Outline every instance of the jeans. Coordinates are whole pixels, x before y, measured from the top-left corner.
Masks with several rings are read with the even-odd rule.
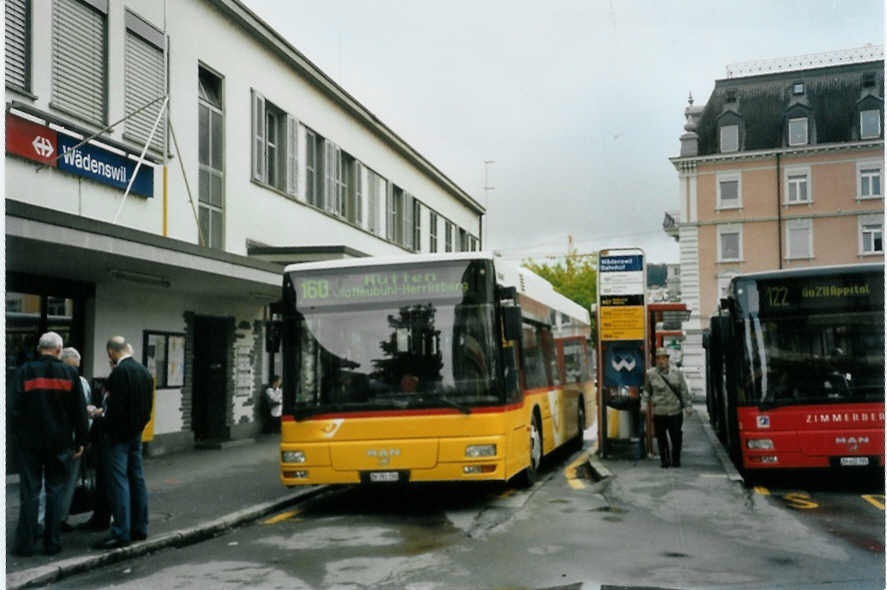
[[[33,552],[37,534],[39,497],[41,489],[41,483],[45,477],[46,500],[45,524],[43,538],[44,549],[51,550],[61,547],[59,525],[61,518],[63,492],[69,475],[68,470],[72,451],[68,449],[61,452],[37,449],[27,449],[16,443],[20,473],[20,509],[14,551],[26,554]]]
[[[60,521],[66,521],[69,515],[70,510],[73,498],[74,490],[76,488],[81,471],[81,466],[82,454],[81,457],[75,458],[72,455],[69,459],[69,476],[62,494],[61,506]]]
[[[124,441],[115,441],[106,435],[102,442],[104,465],[113,522],[111,528],[111,537],[124,542],[130,542],[132,534],[147,536],[148,505],[147,490],[143,474],[141,450],[141,433],[131,439]]]

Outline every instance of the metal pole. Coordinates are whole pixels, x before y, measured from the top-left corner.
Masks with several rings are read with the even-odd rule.
[[[171,134],[176,152],[177,160],[179,161],[182,174],[190,204],[194,215],[196,225],[198,230],[199,244],[202,246],[207,246],[202,231],[200,227],[198,214],[195,207],[190,187],[177,141],[173,126],[170,119],[168,119],[168,127]]]
[[[489,208],[489,199],[488,192],[491,190],[495,190],[495,188],[488,185],[488,166],[496,162],[492,160],[484,160],[484,179],[483,188],[485,196],[485,207]],[[482,218],[481,236],[482,240],[481,239],[480,249],[484,250],[483,238],[487,237],[488,231],[484,231],[483,225],[486,225],[486,220],[488,213],[485,213]]]
[[[113,221],[116,225],[118,219],[137,174],[144,160],[144,156],[153,138],[163,114],[169,97],[166,97],[160,109],[153,125],[152,129],[139,157],[139,159],[131,176],[122,200]]]

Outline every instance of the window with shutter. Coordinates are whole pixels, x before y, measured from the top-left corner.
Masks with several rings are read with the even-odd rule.
[[[52,58],[52,107],[95,124],[104,124],[106,120],[106,26],[107,0],[92,0],[88,2],[77,0],[53,0]]]
[[[267,182],[266,147],[266,128],[265,101],[263,96],[255,90],[251,90],[252,114],[252,130],[253,134],[252,149],[253,175],[253,179],[263,182]]]
[[[145,110],[139,111],[146,105],[167,94],[164,50],[165,42],[163,33],[132,13],[126,12],[127,30],[125,44],[125,108],[126,114],[139,112],[126,120],[124,131],[126,137],[143,145],[147,142],[164,102],[158,100]],[[162,154],[166,144],[166,115],[165,110],[151,139],[149,148]]]
[[[202,235],[206,246],[219,249],[223,248],[224,202],[223,114],[222,105],[221,79],[201,66],[198,77],[199,145],[199,175],[198,179],[199,195],[199,222]]]
[[[413,249],[414,239],[413,229],[414,219],[414,197],[408,193],[404,193],[404,203],[403,208],[404,214],[403,218],[402,245],[408,249]]]
[[[31,4],[29,0],[6,0],[5,7],[5,51],[6,55],[5,67],[6,85],[30,92],[30,78],[31,74],[30,61],[30,29],[29,25]]]

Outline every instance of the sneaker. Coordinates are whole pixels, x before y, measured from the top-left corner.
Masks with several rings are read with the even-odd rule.
[[[70,532],[75,530],[75,528],[66,521],[61,521],[59,525],[59,528],[61,532]]]
[[[62,547],[58,545],[55,545],[51,546],[45,547],[45,551],[44,549],[45,554],[50,556],[55,555],[61,552],[62,548]]]

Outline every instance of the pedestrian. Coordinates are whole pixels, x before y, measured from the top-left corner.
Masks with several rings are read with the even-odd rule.
[[[87,435],[87,416],[80,378],[75,370],[60,360],[63,344],[61,336],[54,332],[47,332],[40,337],[38,344],[39,359],[25,363],[16,372],[12,398],[10,402],[9,425],[20,471],[20,509],[13,554],[27,557],[33,554],[37,533],[38,500],[42,478],[45,478],[46,496],[46,510],[43,537],[43,549],[50,556],[62,550],[59,526],[62,509],[62,498],[68,479],[68,469],[72,456],[78,458],[82,455]]]
[[[69,478],[62,497],[60,520],[60,530],[64,533],[75,529],[66,521],[69,515],[75,489],[78,479],[81,474],[82,457],[76,457],[72,455],[69,467]],[[81,361],[81,354],[73,347],[67,347],[62,350],[60,357],[63,363],[71,367],[79,373]],[[90,416],[91,400],[91,388],[85,377],[79,376],[80,381],[87,412],[88,429],[91,428],[92,422]]]
[[[648,404],[652,401],[654,430],[660,455],[661,467],[680,467],[680,457],[682,442],[682,433],[683,411],[688,416],[692,414],[692,400],[684,377],[678,369],[670,367],[667,348],[659,347],[655,353],[655,366],[646,371],[641,407],[642,412],[646,412]]]
[[[276,375],[272,375],[269,386],[265,392],[267,402],[269,410],[269,415],[268,419],[270,427],[270,431],[276,433],[280,432],[280,425],[282,413],[282,401],[281,378]]]
[[[146,368],[135,360],[127,349],[127,342],[122,336],[114,336],[108,342],[106,348],[110,360],[116,364],[107,381],[107,409],[105,413],[101,446],[113,521],[110,535],[92,546],[96,549],[114,549],[128,545],[133,540],[147,539],[148,506],[147,489],[142,468],[141,441],[142,432],[150,418],[153,399],[153,378]]]

